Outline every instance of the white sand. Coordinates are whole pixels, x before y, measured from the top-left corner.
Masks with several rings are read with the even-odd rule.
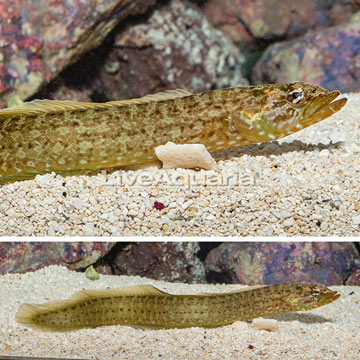
[[[309,312],[294,313],[273,317],[279,320],[279,331],[271,332],[252,329],[247,322],[239,322],[229,326],[213,329],[198,328],[165,330],[145,330],[122,326],[114,326],[63,333],[42,332],[30,329],[16,323],[14,317],[18,307],[22,302],[37,303],[67,298],[81,289],[94,289],[141,284],[152,284],[171,293],[224,292],[236,289],[239,285],[191,285],[161,282],[138,277],[114,276],[101,276],[99,281],[89,281],[84,274],[68,271],[65,267],[52,266],[32,273],[22,274],[11,274],[0,277],[0,355],[12,355],[92,359],[244,359],[314,359],[325,360],[337,359],[358,360],[360,356],[360,287],[336,286],[330,288],[341,293],[341,297],[335,302]],[[249,345],[253,345],[253,349],[249,349]]]

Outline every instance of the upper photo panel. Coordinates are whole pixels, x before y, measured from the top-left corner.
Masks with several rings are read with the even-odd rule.
[[[360,54],[360,1],[338,0],[329,1],[251,0],[87,0],[77,1],[20,0],[0,1],[0,236],[267,236],[358,236],[360,232]]]

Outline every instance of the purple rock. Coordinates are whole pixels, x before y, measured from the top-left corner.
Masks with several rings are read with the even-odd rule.
[[[329,90],[337,89],[344,92],[353,92],[360,91],[360,12],[358,12],[345,23],[338,26],[309,33],[302,37],[294,40],[273,44],[265,51],[253,70],[252,77],[255,83],[271,82],[278,83],[285,83],[297,80],[320,85]]]
[[[204,6],[204,11],[209,20],[214,26],[222,31],[236,43],[241,44],[247,43],[251,45],[262,41],[267,43],[276,41],[280,37],[283,39],[291,39],[305,34],[307,31],[339,24],[350,16],[360,8],[360,5],[346,0],[328,1],[323,1],[303,0],[301,3],[290,0],[272,0],[268,1],[256,0],[228,0],[223,2],[216,0],[208,0]]]
[[[171,0],[154,11],[146,21],[128,27],[116,34],[114,48],[107,57],[104,65],[100,70],[99,76],[94,82],[94,87],[103,91],[111,100],[135,98],[149,94],[170,89],[182,88],[194,92],[199,92],[215,88],[245,85],[249,82],[243,78],[241,71],[241,64],[245,61],[242,53],[219,31],[212,27],[198,7],[189,1]]]
[[[250,285],[265,284],[292,283],[296,282],[305,283],[319,283],[325,285],[343,285],[351,273],[360,268],[360,261],[359,254],[354,244],[349,242],[311,242],[283,243],[279,242],[233,243],[228,242],[221,245],[209,253],[206,259],[206,270],[217,273],[217,277],[228,279],[232,282]]]
[[[49,265],[61,265],[66,266],[70,269],[74,270],[85,267],[96,262],[102,256],[108,253],[115,243],[112,242],[0,242],[0,275],[7,273],[22,273],[28,271],[33,271]]]
[[[193,242],[141,242],[137,243],[131,243],[126,247],[126,251],[118,251],[114,258],[113,262],[114,274],[120,275],[145,276],[156,280],[173,281],[192,283],[205,282],[205,271],[204,266],[196,255],[199,248],[198,244]]]
[[[32,95],[44,84],[53,78],[68,65],[73,63],[84,53],[98,46],[115,26],[127,16],[143,13],[157,0],[89,0],[85,1],[77,0],[68,1],[64,0],[53,0],[50,5],[48,0],[12,0],[0,2],[0,107],[5,106],[8,100],[16,93],[22,100]]]

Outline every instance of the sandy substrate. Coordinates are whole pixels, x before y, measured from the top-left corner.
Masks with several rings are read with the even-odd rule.
[[[5,185],[0,188],[0,235],[88,235],[124,235],[233,236],[237,235],[266,236],[308,235],[315,236],[360,236],[360,123],[359,118],[360,94],[348,94],[349,102],[341,111],[334,116],[280,141],[235,148],[215,154],[218,170],[166,170],[155,168],[133,171],[117,171],[107,175],[62,177],[54,174],[39,176],[34,180]]]
[[[166,291],[173,293],[224,292],[238,289],[239,285],[192,285],[161,282],[138,277],[116,276],[102,276],[96,281],[90,281],[81,273],[70,272],[64,267],[53,266],[31,273],[0,276],[0,355],[18,355],[88,359],[243,359],[328,359],[339,359],[356,360],[360,358],[360,287],[336,286],[330,288],[341,293],[341,297],[333,303],[311,311],[287,314],[271,317],[278,320],[279,330],[274,332],[253,329],[247,322],[237,322],[230,326],[212,329],[195,328],[164,330],[145,330],[122,326],[113,326],[82,330],[66,333],[42,332],[25,327],[16,323],[14,317],[18,307],[22,302],[38,303],[66,298],[82,289],[99,289],[108,287],[113,288],[138,284],[152,284]]]

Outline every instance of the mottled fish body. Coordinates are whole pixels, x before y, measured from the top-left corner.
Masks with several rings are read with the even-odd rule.
[[[257,286],[226,293],[217,293],[186,295],[173,295],[162,291],[150,285],[135,286],[119,289],[93,290],[82,291],[68,300],[57,301],[41,305],[25,304],[21,305],[15,317],[18,322],[28,326],[50,331],[66,331],[108,325],[123,325],[152,328],[217,327],[227,325],[237,321],[295,311],[310,310],[330,303],[338,298],[339,294],[321,285],[301,284],[280,284],[267,286]]]
[[[35,100],[16,107],[0,110],[0,183],[34,177],[35,175],[54,171],[60,174],[79,174],[101,169],[148,162],[156,160],[154,148],[170,141],[179,144],[190,143],[200,143],[205,145],[209,152],[252,143],[271,141],[291,134],[328,117],[341,109],[346,104],[347,98],[332,101],[340,94],[337,90],[330,92],[317,86],[297,82],[289,84],[280,84],[220,89],[197,94],[192,94],[184,90],[172,90],[136,99],[103,103],[86,103],[67,101],[45,100]]]

